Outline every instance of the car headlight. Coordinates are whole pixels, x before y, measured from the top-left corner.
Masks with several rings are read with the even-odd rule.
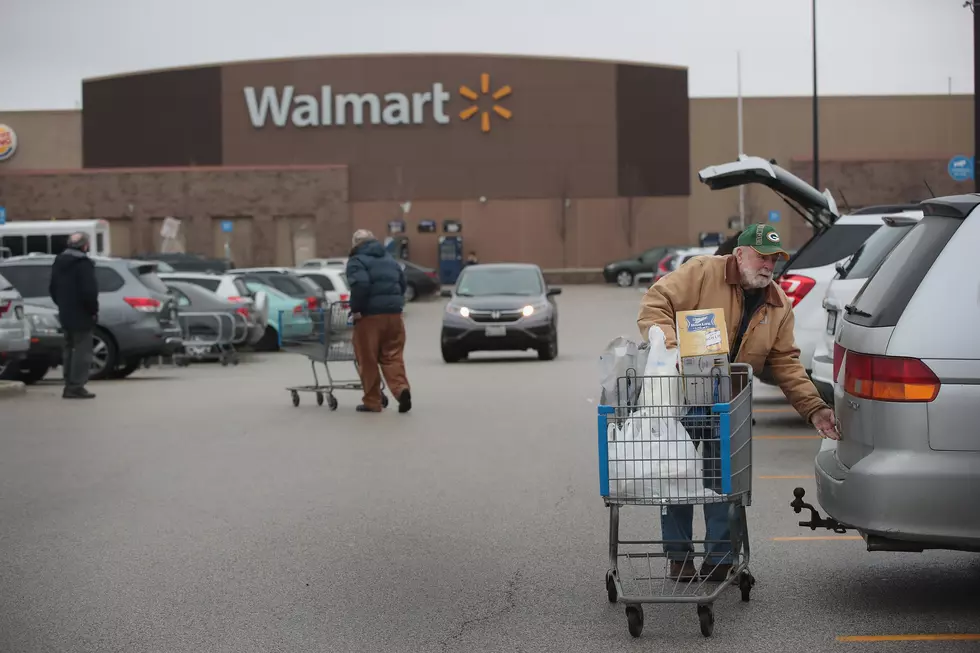
[[[522,315],[525,317],[529,317],[537,313],[541,313],[545,311],[549,306],[547,302],[543,302],[538,304],[532,304],[524,306],[522,310]]]
[[[57,335],[61,327],[59,320],[54,315],[38,314],[31,314],[27,316],[33,333],[40,335]]]
[[[447,304],[446,311],[451,314],[458,315],[464,318],[468,318],[470,314],[469,308],[465,306],[459,306],[451,304]]]

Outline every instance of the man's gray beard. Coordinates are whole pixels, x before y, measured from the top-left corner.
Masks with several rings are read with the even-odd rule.
[[[744,272],[740,270],[742,279],[741,284],[743,288],[750,289],[758,289],[765,288],[771,282],[771,277],[767,276],[762,276],[757,273],[751,278]]]

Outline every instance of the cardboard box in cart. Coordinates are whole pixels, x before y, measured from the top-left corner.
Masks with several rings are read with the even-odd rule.
[[[687,402],[692,405],[709,405],[714,403],[731,401],[732,394],[729,358],[728,332],[723,309],[702,309],[690,311],[679,311],[676,316],[676,328],[682,376],[685,380]]]

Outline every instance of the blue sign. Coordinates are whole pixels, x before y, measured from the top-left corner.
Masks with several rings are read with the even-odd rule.
[[[222,232],[227,233],[231,233],[233,230],[233,222],[230,220],[224,220],[221,224],[221,228]]]
[[[948,173],[952,179],[958,182],[973,180],[975,173],[975,157],[968,157],[960,155],[954,157],[949,161],[948,168]]]
[[[1,206],[0,207],[0,225],[2,225],[6,223],[6,211],[5,207]]]
[[[768,214],[768,218],[769,222],[779,222],[781,218],[780,211],[776,210],[771,210]]]

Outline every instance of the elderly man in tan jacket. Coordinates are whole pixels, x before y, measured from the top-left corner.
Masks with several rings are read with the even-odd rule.
[[[742,231],[733,255],[698,257],[687,262],[651,286],[644,296],[637,321],[642,337],[646,340],[650,326],[657,325],[664,332],[668,349],[677,347],[675,321],[677,311],[723,308],[731,346],[730,360],[734,363],[746,363],[760,371],[767,362],[779,386],[797,412],[825,437],[838,438],[833,410],[823,402],[800,361],[794,337],[794,316],[791,303],[772,277],[777,258],[790,256],[781,247],[779,234],[770,225],[754,224]],[[661,519],[666,553],[671,562],[670,577],[686,580],[699,576],[718,581],[726,580],[731,570],[732,561],[727,503],[704,504],[707,542],[704,562],[699,573],[691,559],[692,553],[693,505],[668,506]],[[691,435],[697,445],[704,443],[703,458],[716,458],[721,454],[716,439],[711,440],[710,429],[691,428]]]

